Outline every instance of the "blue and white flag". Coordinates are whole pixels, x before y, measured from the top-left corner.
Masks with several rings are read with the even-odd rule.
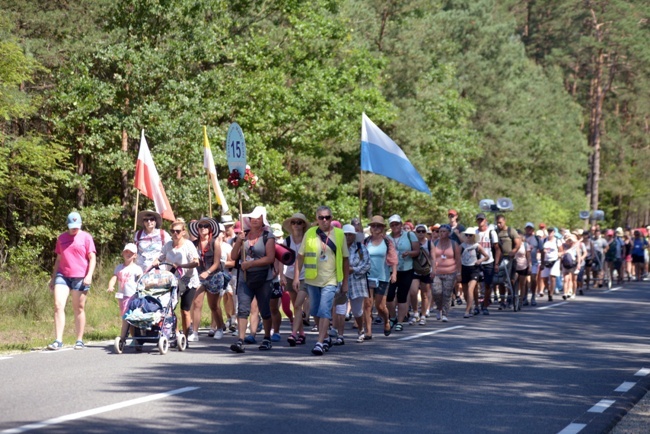
[[[388,177],[415,189],[431,195],[430,190],[421,176],[397,144],[387,135],[382,131],[363,113],[362,118],[361,159],[361,169]]]

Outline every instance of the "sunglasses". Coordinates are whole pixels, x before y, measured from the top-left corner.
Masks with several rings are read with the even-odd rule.
[[[170,230],[171,233],[176,234],[180,234],[184,231],[182,230],[177,229],[174,229]]]
[[[144,222],[155,221],[155,218],[153,217],[144,217],[143,220]]]
[[[426,233],[426,231],[424,230],[417,230],[414,232],[419,233]]]
[[[291,221],[290,224],[293,225],[303,225],[304,222],[300,220],[301,221]]]
[[[437,230],[433,230],[431,231],[437,233],[440,231],[436,229]]]
[[[452,214],[448,214],[448,218],[456,217],[458,215]]]
[[[369,224],[370,228],[383,228],[383,225],[379,224],[370,224],[370,226]]]
[[[317,216],[318,220],[329,220],[333,217],[330,215],[320,215],[322,216]]]
[[[203,229],[210,229],[210,225],[208,224],[200,224],[199,223],[198,228]]]

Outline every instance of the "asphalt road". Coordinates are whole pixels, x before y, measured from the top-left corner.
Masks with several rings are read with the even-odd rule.
[[[412,325],[386,338],[376,329],[374,340],[359,344],[355,342],[356,331],[347,332],[347,343],[318,358],[310,353],[315,334],[310,334],[306,346],[290,348],[284,339],[269,352],[258,351],[256,346],[248,346],[245,354],[233,354],[228,349],[235,337],[216,341],[204,336],[185,353],[172,350],[163,357],[152,344],[142,353],[113,354],[111,342],[92,344],[82,351],[35,352],[0,358],[3,379],[0,391],[0,432],[25,432],[29,431],[109,433],[122,432],[255,432],[308,431],[312,433],[532,433],[607,432],[632,401],[629,394],[649,387],[650,369],[650,322],[647,318],[650,299],[650,283],[631,283],[613,291],[595,290],[568,303],[544,301],[519,313],[491,310],[492,315],[463,319],[461,309],[453,308],[448,324],[429,319],[427,326]],[[632,388],[627,392],[614,392],[625,382]]]

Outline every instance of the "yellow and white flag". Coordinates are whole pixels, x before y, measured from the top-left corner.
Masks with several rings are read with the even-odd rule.
[[[215,193],[217,202],[222,207],[222,214],[228,213],[229,209],[225,199],[224,195],[218,182],[216,170],[214,161],[207,135],[207,129],[204,125],[203,129],[204,135],[204,167],[211,181],[213,189]]]

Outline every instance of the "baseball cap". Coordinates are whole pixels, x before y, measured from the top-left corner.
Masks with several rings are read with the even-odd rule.
[[[478,213],[476,216],[476,220],[481,219],[486,220],[486,215],[483,213]]]
[[[527,222],[525,226],[525,228],[533,228],[535,227],[533,223],[531,222]]]
[[[448,214],[449,215],[451,215],[458,216],[458,212],[454,209],[449,209]]]
[[[476,235],[476,228],[472,227],[467,227],[465,231],[463,233],[467,235]]]
[[[137,246],[133,243],[129,243],[124,246],[123,251],[129,251],[133,253],[137,253]]]
[[[233,227],[234,233],[241,233],[242,229],[241,228],[241,223],[240,221],[236,221]]]
[[[347,225],[343,225],[342,229],[345,235],[346,234],[355,234],[356,236],[356,230],[353,225],[349,224],[345,224]]]
[[[391,216],[390,216],[388,220],[389,225],[395,222],[402,223],[402,220],[400,216],[396,214],[395,214]]]
[[[274,236],[274,237],[279,238],[283,236],[283,231],[281,225],[278,223],[274,223],[270,225],[270,227]]]
[[[540,229],[545,229],[546,227],[547,226],[543,223],[540,223],[539,226]]]
[[[77,229],[81,228],[82,224],[82,220],[80,214],[77,212],[72,212],[68,215],[67,220],[67,225],[69,229]]]
[[[422,224],[418,224],[415,228],[416,231],[421,228],[425,230],[426,231],[428,231],[428,229],[426,225]]]

